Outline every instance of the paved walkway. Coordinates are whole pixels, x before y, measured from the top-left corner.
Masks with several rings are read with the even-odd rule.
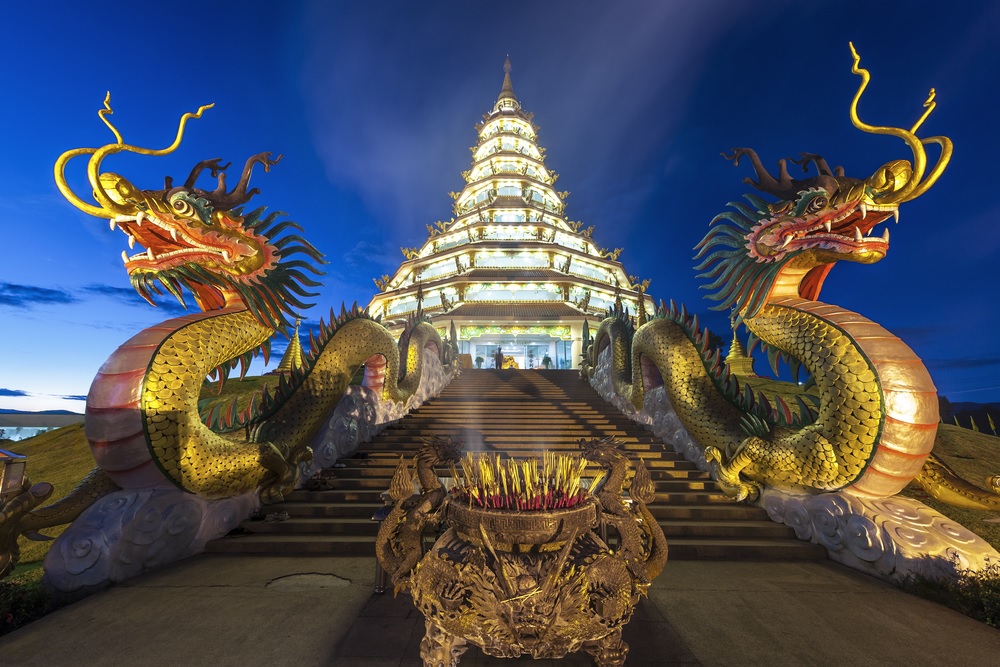
[[[424,625],[407,596],[374,595],[372,558],[260,557],[203,555],[111,589],[60,610],[0,640],[0,664],[21,666],[92,665],[109,666],[157,665],[228,666],[330,665],[340,667],[420,667],[419,644]],[[623,634],[631,647],[628,665],[976,665],[995,664],[1000,653],[1000,632],[933,603],[903,593],[879,581],[829,562],[742,563],[718,562],[669,562]],[[461,666],[590,665],[586,654],[571,655],[560,661],[490,659],[473,648],[462,657]]]

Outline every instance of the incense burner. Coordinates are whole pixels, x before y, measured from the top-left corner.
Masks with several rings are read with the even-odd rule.
[[[496,548],[506,551],[529,550],[537,547],[546,551],[558,550],[568,540],[577,535],[582,535],[597,524],[597,503],[591,497],[569,509],[542,511],[523,511],[504,509],[489,509],[468,506],[450,497],[442,508],[445,525],[454,530],[460,538],[482,547],[481,534],[485,533]]]
[[[628,462],[619,443],[610,438],[581,442],[583,457],[546,457],[541,465],[532,460],[521,462],[465,458],[462,476],[453,468],[460,446],[447,439],[426,440],[416,459],[422,493],[410,496],[412,482],[406,460],[401,460],[389,490],[396,504],[379,532],[376,551],[398,590],[409,590],[427,625],[420,652],[425,665],[454,667],[470,644],[495,657],[559,658],[583,648],[599,667],[623,666],[628,649],[620,634],[639,600],[667,561],[667,544],[662,532],[646,507],[654,487],[643,464],[639,462],[626,500],[622,493]],[[432,468],[450,464],[456,485],[447,493]],[[581,478],[588,461],[603,466],[600,476],[585,489]],[[421,540],[425,528],[444,529],[430,550],[422,555]],[[619,540],[613,552],[597,533],[608,527]]]

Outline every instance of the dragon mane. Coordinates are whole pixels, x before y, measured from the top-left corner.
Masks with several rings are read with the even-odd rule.
[[[274,211],[264,217],[265,207],[260,207],[243,216],[242,210],[237,208],[229,213],[243,217],[242,228],[258,237],[262,237],[273,246],[277,263],[250,280],[240,280],[224,273],[212,271],[194,262],[156,271],[136,271],[129,275],[131,284],[141,296],[152,303],[152,293],[161,294],[157,281],[187,309],[181,287],[194,293],[197,284],[237,293],[253,315],[262,325],[284,332],[290,325],[289,317],[296,317],[296,309],[307,309],[315,304],[301,302],[296,296],[311,297],[318,293],[308,291],[305,287],[316,287],[322,284],[307,276],[303,271],[322,276],[322,272],[314,264],[324,264],[323,255],[309,242],[297,234],[278,235],[289,229],[302,231],[301,226],[290,220],[275,221],[284,212]],[[304,254],[309,259],[289,259],[294,254]]]
[[[705,298],[721,303],[710,307],[713,311],[732,308],[736,325],[744,319],[756,316],[764,305],[781,270],[800,253],[791,252],[779,259],[762,259],[752,256],[749,251],[748,238],[754,228],[764,220],[771,217],[775,208],[785,211],[783,217],[797,218],[803,214],[814,197],[828,197],[826,189],[811,187],[799,192],[796,200],[789,206],[773,206],[763,199],[752,194],[743,195],[751,206],[738,201],[726,204],[736,210],[722,212],[711,221],[712,229],[694,248],[698,251],[693,260],[702,260],[694,268],[701,272],[696,278],[714,281],[700,288],[714,291]]]

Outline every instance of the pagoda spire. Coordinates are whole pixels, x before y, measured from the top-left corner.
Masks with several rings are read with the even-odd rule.
[[[734,374],[745,377],[759,377],[755,372],[753,358],[747,354],[746,350],[739,338],[734,328],[733,336],[726,362]]]
[[[304,366],[303,355],[299,335],[300,318],[296,318],[294,333],[289,339],[289,343],[283,355],[275,372],[287,373]]]
[[[502,88],[495,105],[494,112],[505,107],[511,107],[519,109],[520,105],[514,92],[510,74],[511,68],[510,60],[508,55],[505,60],[503,68],[505,73]]]

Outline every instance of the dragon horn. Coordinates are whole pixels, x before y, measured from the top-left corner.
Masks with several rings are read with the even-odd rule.
[[[257,164],[263,165],[263,170],[268,171],[282,159],[283,155],[271,160],[271,152],[263,152],[250,157],[247,161],[237,186],[230,192],[226,191],[225,173],[220,173],[217,189],[205,196],[215,207],[228,210],[245,203],[260,191],[255,188],[247,190],[253,168]]]
[[[812,153],[802,152],[799,159],[790,158],[791,162],[802,166],[803,172],[807,172],[809,164],[814,164],[819,174],[831,176],[835,175],[833,170],[829,166],[826,160],[820,155]]]
[[[890,193],[880,200],[885,203],[900,203],[914,199],[928,190],[937,180],[951,159],[953,148],[951,140],[941,135],[920,140],[915,133],[936,107],[935,90],[932,88],[924,105],[925,111],[910,130],[888,127],[869,125],[860,120],[857,111],[857,105],[871,78],[868,70],[860,66],[860,57],[853,44],[849,43],[853,59],[852,72],[861,76],[861,83],[851,103],[850,112],[851,120],[855,127],[865,132],[900,137],[910,148],[914,157],[912,171],[900,189]],[[937,162],[924,179],[927,163],[925,145],[932,143],[936,144],[942,149]]]
[[[744,182],[763,192],[781,197],[785,197],[794,193],[794,186],[791,178],[787,171],[787,162],[783,159],[778,161],[779,169],[779,178],[775,179],[766,169],[756,152],[749,148],[733,148],[732,155],[722,154],[725,159],[733,162],[734,166],[739,166],[740,159],[745,156],[749,158],[755,171],[758,180],[756,181],[749,177],[745,178]]]
[[[214,158],[212,159],[204,160],[196,164],[192,169],[187,179],[184,184],[184,189],[190,190],[194,187],[197,180],[203,170],[207,168],[213,178],[219,178],[224,185],[224,172],[232,164],[220,165],[221,158]]]
[[[108,155],[125,151],[146,155],[160,156],[170,154],[180,145],[187,121],[192,118],[200,118],[203,112],[215,105],[211,104],[202,106],[194,113],[186,113],[181,117],[174,141],[164,149],[149,149],[125,144],[120,134],[106,116],[113,113],[110,103],[110,91],[104,99],[104,108],[98,111],[99,117],[111,130],[117,141],[99,148],[80,148],[64,152],[57,160],[54,169],[55,180],[60,191],[69,202],[86,213],[99,217],[108,217],[112,214],[122,213],[131,214],[134,210],[121,204],[122,195],[129,196],[136,193],[127,190],[135,190],[127,181],[111,174],[100,175],[99,170],[102,161]],[[93,195],[100,207],[96,207],[85,202],[72,191],[65,178],[65,167],[73,157],[87,154],[91,156],[88,163],[87,171],[88,179],[93,189]],[[121,185],[116,190],[116,197],[112,196],[105,187],[112,185]]]

